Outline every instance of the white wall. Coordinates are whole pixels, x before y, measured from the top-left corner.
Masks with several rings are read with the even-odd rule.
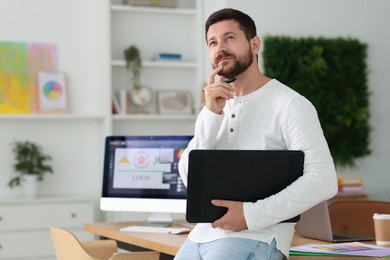
[[[81,95],[89,95],[85,90],[85,86],[99,86],[96,75],[97,58],[98,52],[96,40],[97,29],[96,22],[96,5],[93,0],[85,0],[81,1],[73,0],[36,0],[32,1],[18,0],[11,1],[7,0],[0,0],[0,20],[2,27],[0,31],[0,41],[11,41],[53,43],[57,45],[57,68],[64,71],[68,75],[67,82],[71,87],[68,94],[70,95],[68,99],[72,102],[70,105],[72,112],[85,113],[95,113],[99,108],[98,99],[89,99],[86,107],[84,98],[77,98]]]
[[[66,84],[68,88],[68,99],[71,112],[70,117],[66,119],[35,119],[27,117],[0,117],[0,198],[14,196],[14,192],[5,185],[13,171],[12,166],[14,159],[9,144],[14,140],[28,140],[33,141],[41,145],[46,153],[50,154],[53,159],[52,163],[55,173],[48,176],[42,184],[42,196],[62,195],[73,195],[98,197],[100,193],[103,159],[102,151],[104,122],[102,114],[104,110],[102,104],[102,91],[99,79],[98,67],[99,54],[97,40],[98,29],[97,22],[98,5],[96,0],[0,0],[0,41],[18,41],[30,43],[54,43],[57,47],[57,68],[66,74]]]
[[[228,0],[214,0],[208,2],[205,11],[205,19],[212,12],[220,8],[229,7],[235,8],[247,13],[255,20],[259,34],[298,36],[352,37],[368,44],[368,63],[369,71],[368,82],[370,95],[370,124],[373,129],[371,135],[371,144],[372,154],[357,161],[357,167],[352,169],[338,169],[339,176],[364,176],[366,190],[372,199],[390,200],[390,172],[389,168],[390,150],[390,119],[387,113],[390,109],[390,90],[388,86],[390,81],[390,74],[388,70],[390,66],[390,31],[388,25],[390,21],[390,0],[378,0],[374,1],[366,0],[275,0],[271,1],[261,0],[248,0],[244,1]],[[206,55],[205,69],[209,68],[209,60]],[[205,70],[206,76],[209,70]]]

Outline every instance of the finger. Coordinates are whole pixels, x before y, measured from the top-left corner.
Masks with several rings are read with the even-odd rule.
[[[204,88],[205,90],[207,89],[210,94],[215,93],[217,93],[219,96],[219,93],[224,93],[232,98],[234,97],[233,92],[235,91],[234,87],[229,84],[222,82],[218,82],[220,83],[215,83]]]
[[[218,98],[222,98],[228,100],[232,98],[234,98],[234,96],[231,91],[227,90],[228,89],[218,88],[219,89],[213,88],[215,89],[210,89],[208,92],[208,96],[211,97]]]
[[[227,205],[226,205],[228,201],[222,200],[212,200],[211,202],[214,206],[223,207],[227,207]]]
[[[222,222],[224,222],[220,219],[217,220],[212,223],[211,224],[212,227],[215,228],[222,228]]]
[[[234,92],[235,89],[234,88],[231,84],[228,83],[230,82],[226,82],[226,80],[230,79],[223,76],[221,76],[220,79],[219,85],[222,86],[223,86],[228,89],[230,90],[228,91]]]
[[[213,84],[215,81],[215,77],[218,73],[219,72],[221,71],[223,67],[221,66],[222,67],[218,67],[211,72],[208,79],[208,85]]]

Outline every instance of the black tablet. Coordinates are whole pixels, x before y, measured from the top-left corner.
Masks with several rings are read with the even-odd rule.
[[[222,207],[217,207],[211,204],[211,199],[221,199],[248,202],[256,202],[257,200],[266,198],[282,190],[303,175],[304,155],[303,151],[283,150],[192,150],[189,155],[189,162],[187,192],[187,205],[186,218],[189,223],[210,223],[220,218],[226,213],[227,209]],[[283,222],[296,222],[300,219],[298,216]]]

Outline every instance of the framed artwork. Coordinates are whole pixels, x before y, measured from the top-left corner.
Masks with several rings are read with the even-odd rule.
[[[157,103],[158,113],[163,114],[193,114],[192,103],[192,96],[190,91],[176,90],[161,90],[157,92]]]
[[[38,71],[55,71],[57,66],[56,52],[56,48],[55,44],[16,42],[0,41],[0,113],[11,114],[26,114],[38,112]]]
[[[58,72],[40,72],[38,76],[39,105],[39,111],[42,113],[68,113],[65,79],[64,73]]]

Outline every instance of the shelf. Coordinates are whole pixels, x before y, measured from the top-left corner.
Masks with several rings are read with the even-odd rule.
[[[41,196],[36,198],[22,197],[20,197],[0,198],[0,204],[4,204],[4,205],[8,204],[12,205],[19,204],[40,203],[61,202],[67,202],[72,201],[70,202],[79,201],[93,201],[94,199],[93,197],[75,196],[72,195],[66,196],[52,195],[54,196]]]
[[[190,114],[192,115],[170,115],[152,114],[130,114],[126,115],[113,115],[113,119],[116,120],[164,120],[194,120],[196,119],[196,115]]]
[[[111,10],[114,11],[136,12],[140,12],[158,14],[175,14],[192,15],[196,15],[196,10],[192,9],[178,8],[155,7],[142,7],[126,5],[111,5]]]
[[[190,92],[194,97],[193,104],[199,104],[198,86],[202,85],[201,74],[201,47],[195,42],[200,42],[201,31],[200,20],[201,0],[181,0],[176,8],[149,6],[138,6],[122,4],[120,0],[111,0],[110,8],[108,17],[110,21],[109,34],[111,44],[107,48],[110,58],[109,74],[111,82],[110,89],[114,92],[118,90],[128,81],[128,77],[125,73],[126,69],[126,62],[123,55],[123,49],[130,44],[142,46],[142,63],[143,71],[141,76],[143,84],[151,86],[153,90],[168,89],[173,86]],[[158,114],[156,105],[152,105],[150,114],[137,114],[135,109],[134,113],[122,114],[113,114],[108,118],[112,123],[112,133],[125,133],[129,131],[135,134],[155,132],[172,133],[180,131],[190,132],[196,119],[196,114]],[[154,59],[159,52],[174,53],[180,53],[183,57],[177,60],[161,59]],[[145,36],[145,30],[156,36],[153,41],[148,40]],[[189,83],[182,87],[179,82],[184,82],[187,79]],[[182,130],[171,129],[172,123]],[[130,130],[126,130],[130,124],[135,126]]]
[[[0,120],[100,120],[104,119],[104,115],[86,115],[64,114],[1,114],[0,116]]]
[[[197,64],[194,62],[174,61],[144,61],[141,66],[153,68],[151,67],[160,68],[197,68]],[[126,64],[125,60],[114,60],[110,63],[115,67],[124,67],[127,65]]]

